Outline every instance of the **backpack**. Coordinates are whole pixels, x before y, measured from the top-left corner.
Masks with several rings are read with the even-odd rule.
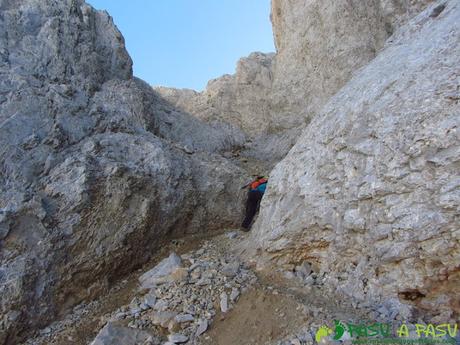
[[[259,189],[258,187],[262,185],[267,183],[268,179],[264,178],[261,178],[254,181],[250,184],[250,189],[253,190]],[[263,188],[264,190],[262,192],[266,189],[264,188]]]

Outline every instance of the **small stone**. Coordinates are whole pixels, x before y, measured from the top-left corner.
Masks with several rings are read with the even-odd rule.
[[[153,308],[154,310],[163,311],[167,309],[169,304],[168,303],[166,300],[157,300]]]
[[[155,295],[154,294],[150,292],[144,298],[144,304],[145,304],[152,308],[154,307],[157,299]]]
[[[230,295],[230,298],[232,302],[236,302],[240,295],[240,293],[238,289],[234,288],[233,287]]]
[[[194,152],[194,150],[188,146],[187,145],[183,147],[185,153],[186,152],[188,154],[193,154]]]
[[[140,309],[143,311],[148,310],[146,309],[150,309],[150,306],[145,303],[141,303],[140,305]]]
[[[133,328],[125,327],[117,325],[112,323],[108,323],[99,333],[90,345],[100,345],[123,344],[133,344],[141,342],[141,344],[146,341],[151,337],[151,334],[144,331],[140,331]]]
[[[187,342],[189,338],[187,336],[177,333],[173,334],[170,334],[168,337],[168,341],[175,344],[178,344]]]
[[[176,316],[175,319],[178,323],[184,323],[194,321],[194,317],[192,315],[188,314],[180,314]]]
[[[126,317],[126,313],[122,312],[118,312],[120,313],[115,314],[115,318],[118,319],[124,319]]]
[[[313,285],[315,284],[315,280],[312,276],[308,276],[308,277],[304,279],[305,286],[306,285]]]
[[[134,316],[135,315],[140,313],[141,312],[141,308],[137,307],[134,308],[133,307],[130,311],[130,314]]]
[[[205,332],[207,332],[206,331],[208,327],[208,321],[205,319],[199,321],[197,330],[196,331],[196,336],[199,336]]]
[[[142,275],[139,279],[142,288],[150,288],[154,287],[159,284],[162,284],[168,281],[169,276],[178,268],[182,267],[182,261],[180,257],[175,253],[171,253],[169,257],[163,260],[156,266],[152,269]]]
[[[201,266],[201,264],[197,262],[195,263],[193,263],[189,268],[189,270],[190,272]]]
[[[230,263],[223,266],[221,270],[222,274],[226,276],[231,278],[235,277],[238,273],[240,265],[236,262],[237,263]]]
[[[211,284],[211,280],[207,278],[202,278],[198,281],[197,281],[196,285],[200,286],[204,286],[209,285]]]
[[[191,278],[195,280],[196,280],[200,279],[201,275],[201,271],[199,269],[195,269],[195,271],[194,269],[190,275]]]
[[[223,313],[226,313],[228,310],[228,297],[226,293],[224,292],[222,292],[220,296],[220,308]]]
[[[52,331],[53,330],[49,327],[47,327],[40,332],[42,334],[50,334]]]
[[[228,233],[226,233],[226,237],[230,239],[234,239],[238,237],[238,233],[234,231]]]

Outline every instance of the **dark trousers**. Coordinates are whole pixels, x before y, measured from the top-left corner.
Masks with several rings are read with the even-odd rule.
[[[242,224],[242,228],[249,229],[252,222],[259,208],[261,199],[262,199],[263,193],[259,191],[255,190],[253,190],[248,192],[248,197],[246,205],[246,212],[245,217]]]

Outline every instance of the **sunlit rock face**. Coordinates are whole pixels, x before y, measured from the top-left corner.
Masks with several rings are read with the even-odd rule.
[[[235,75],[226,75],[209,81],[206,89],[202,92],[186,89],[178,89],[162,87],[155,88],[163,97],[177,107],[199,118],[209,122],[216,121],[229,123],[243,129],[246,133],[254,135],[266,132],[269,126],[268,120],[270,96],[269,92],[272,81],[272,65],[275,54],[253,53],[247,57],[242,58],[238,61]]]
[[[244,192],[238,189],[246,180],[246,174],[218,154],[241,144],[245,136],[227,126],[212,126],[174,109],[145,83],[132,77],[132,62],[125,49],[123,38],[107,13],[96,11],[81,0],[45,1],[26,0],[16,1],[1,0],[0,5],[0,297],[0,343],[15,344],[28,333],[48,323],[80,301],[96,297],[116,279],[148,259],[162,241],[174,234],[209,231],[238,224],[242,215],[240,207]]]
[[[310,0],[272,0],[272,10],[271,17],[277,53],[273,71],[273,83],[271,91],[271,120],[286,124],[290,127],[302,125],[316,115],[326,103],[352,76],[353,72],[364,66],[375,57],[394,30],[425,7],[429,0],[374,0],[368,1],[328,0],[324,1]]]
[[[431,315],[441,321],[454,320],[458,315],[460,239],[459,209],[460,109],[459,103],[460,5],[456,0],[435,3],[395,32],[374,60],[354,74],[353,78],[339,91],[313,119],[289,154],[271,173],[269,186],[249,246],[263,250],[264,257],[280,264],[309,261],[325,276],[326,286],[356,301],[376,303],[386,299],[397,299],[401,302],[415,304],[425,315]]]
[[[432,0],[378,0],[368,1],[328,0],[324,1],[302,0],[273,0],[271,17],[277,54],[253,53],[239,60],[234,75],[226,75],[210,81],[203,93],[192,90],[157,87],[157,91],[173,105],[207,122],[223,122],[236,127],[246,133],[253,142],[247,145],[248,155],[256,156],[275,163],[285,156],[304,128],[326,103],[352,76],[354,72],[371,61],[382,48],[385,42],[397,28],[423,9]]]

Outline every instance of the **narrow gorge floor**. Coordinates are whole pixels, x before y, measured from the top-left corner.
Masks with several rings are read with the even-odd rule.
[[[191,236],[173,241],[162,249],[149,263],[120,282],[98,300],[76,306],[73,311],[62,319],[41,330],[39,335],[25,342],[26,345],[63,344],[85,345],[91,343],[98,333],[108,322],[149,332],[152,336],[144,344],[167,344],[169,334],[185,335],[188,344],[216,345],[245,344],[313,344],[314,330],[335,318],[358,319],[367,315],[365,310],[358,311],[322,291],[319,277],[316,284],[307,284],[294,273],[287,271],[256,270],[252,262],[242,258],[241,243],[248,238],[246,233],[229,229],[222,234],[212,237]],[[177,274],[172,283],[163,288],[159,284],[152,303],[145,302],[148,296],[139,287],[139,277],[175,251],[190,266],[184,265],[183,274]],[[170,315],[184,319],[172,324],[169,320],[158,320],[159,313],[172,313],[171,309],[177,311]],[[205,330],[197,331],[198,319],[206,320]],[[196,290],[184,292],[191,287]],[[201,271],[197,274],[197,266]]]

